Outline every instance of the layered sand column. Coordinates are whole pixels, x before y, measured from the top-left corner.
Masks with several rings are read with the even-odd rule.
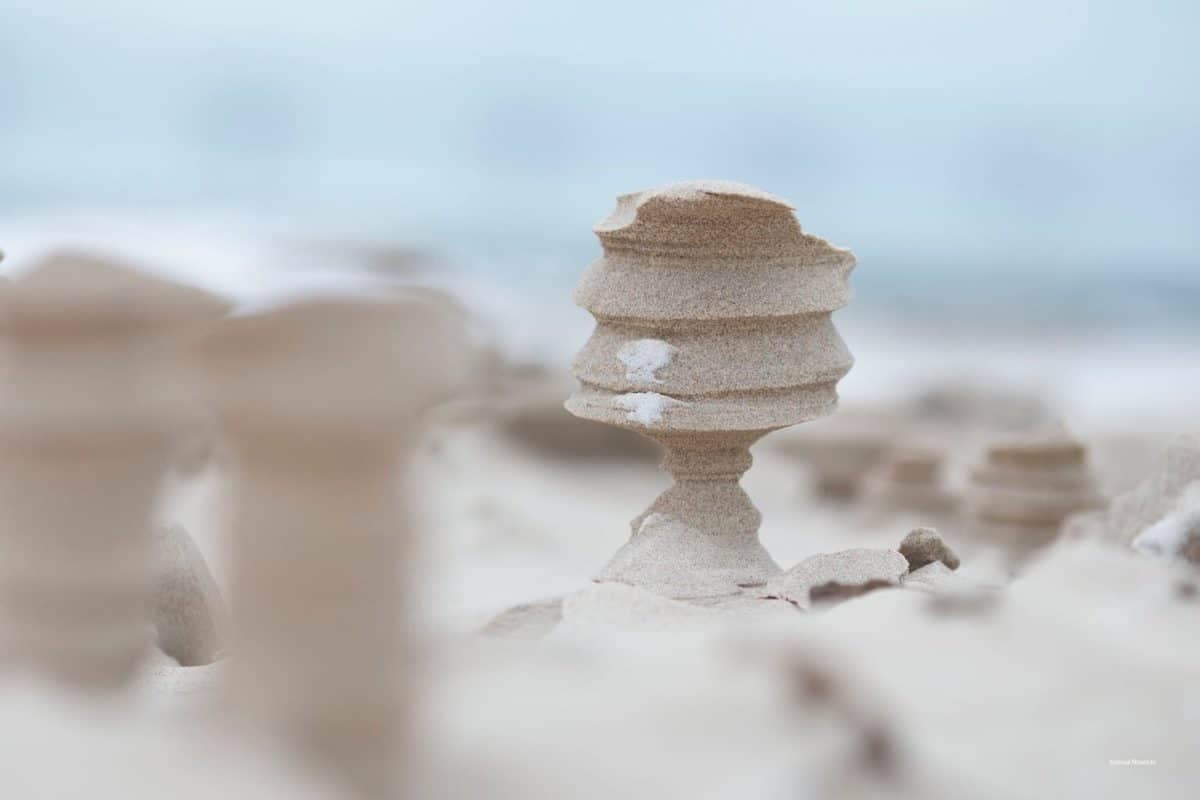
[[[988,448],[983,462],[972,469],[966,499],[975,534],[985,541],[1019,558],[1057,539],[1063,522],[1074,513],[1102,507],[1103,502],[1087,463],[1086,446],[1064,434],[1031,436],[995,443]]]
[[[409,680],[406,669],[406,570],[413,552],[413,533],[406,502],[405,473],[421,412],[461,380],[463,352],[443,306],[424,293],[310,299],[232,316],[200,343],[196,353],[230,450],[228,522],[232,567],[233,646],[224,689],[228,710],[255,730],[278,740],[309,764],[329,772],[357,797],[389,799],[400,794]]]
[[[862,491],[865,476],[884,458],[891,446],[887,437],[871,432],[840,431],[832,434],[826,433],[785,448],[784,452],[799,455],[808,463],[813,477],[813,490],[818,497],[843,503],[857,499]]]
[[[855,263],[853,254],[803,232],[788,203],[748,186],[719,182],[690,182],[620,197],[615,212],[595,228],[605,253],[585,271],[575,299],[596,318],[596,329],[572,367],[581,387],[567,402],[567,409],[577,416],[641,432],[667,448],[664,465],[676,482],[632,523],[633,536],[596,579],[628,583],[678,598],[705,598],[736,594],[741,587],[760,585],[780,570],[757,540],[760,515],[737,482],[752,462],[748,448],[767,432],[832,413],[837,401],[836,383],[849,371],[853,359],[832,324],[831,313],[850,299],[847,277]]]
[[[203,292],[145,275],[115,263],[80,254],[63,253],[45,258],[0,291],[0,469],[0,655],[7,667],[30,671],[76,690],[111,690],[130,680],[154,639],[148,612],[153,589],[152,533],[161,479],[177,436],[191,419],[186,373],[179,368],[178,336],[226,311],[226,304]]]
[[[882,509],[904,510],[934,514],[948,514],[955,511],[957,500],[945,487],[943,476],[945,456],[940,450],[916,446],[902,446],[886,455],[880,463],[868,473],[863,482],[865,498],[869,504]]]

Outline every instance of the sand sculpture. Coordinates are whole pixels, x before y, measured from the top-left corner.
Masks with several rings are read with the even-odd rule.
[[[907,446],[897,448],[886,455],[879,464],[863,480],[863,498],[874,507],[934,514],[948,514],[956,507],[956,499],[945,487],[943,481],[943,453],[931,448]]]
[[[780,570],[757,540],[760,515],[737,482],[751,464],[750,446],[767,432],[830,414],[837,403],[836,383],[848,372],[853,360],[832,324],[831,312],[849,302],[847,275],[856,263],[853,254],[803,232],[788,203],[751,187],[727,182],[688,182],[620,197],[615,211],[595,227],[605,254],[587,269],[576,291],[576,301],[596,318],[596,329],[572,366],[581,386],[565,405],[574,415],[643,433],[666,448],[664,466],[676,482],[631,524],[633,536],[596,579],[633,584],[678,599],[719,597],[738,593],[741,586],[761,586]]]
[[[1083,444],[1064,433],[1030,435],[996,443],[988,448],[984,462],[972,469],[967,496],[967,505],[976,535],[1018,557],[1045,545],[1057,538],[1063,522],[1074,513],[1101,507],[1103,503],[1087,464],[1087,449]]]
[[[410,555],[411,538],[402,493],[405,457],[418,430],[416,414],[448,390],[459,352],[435,298],[424,293],[311,299],[229,317],[199,345],[197,354],[230,451],[229,534],[231,538],[233,641],[224,690],[228,705],[255,729],[277,738],[308,762],[325,768],[360,797],[393,798],[403,767],[398,761],[404,735],[403,588],[401,568]]]
[[[152,537],[155,502],[175,434],[187,423],[186,383],[178,369],[174,338],[196,324],[225,312],[226,304],[204,293],[143,275],[114,263],[79,254],[63,253],[48,257],[5,286],[0,296],[0,381],[6,389],[0,393],[0,541],[4,551],[0,563],[0,648],[6,661],[73,688],[96,691],[122,685],[132,677],[153,637],[147,609],[153,590]]]

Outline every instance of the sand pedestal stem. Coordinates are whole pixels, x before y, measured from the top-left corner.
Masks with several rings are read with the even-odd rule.
[[[412,533],[405,500],[405,467],[423,410],[450,392],[452,372],[465,362],[444,302],[430,294],[388,291],[365,296],[315,297],[255,310],[223,320],[194,350],[232,455],[227,490],[227,531],[233,562],[231,601],[233,644],[223,687],[227,710],[246,727],[278,742],[308,764],[327,773],[355,797],[389,799],[401,793],[411,680],[403,658],[412,641],[405,613],[405,566],[411,562]]]
[[[757,539],[761,516],[738,482],[752,463],[749,447],[766,432],[663,434],[652,435],[667,450],[663,465],[675,482],[631,523],[632,536],[595,580],[626,583],[677,599],[698,599],[737,595],[742,587],[759,586],[781,571]]]
[[[399,490],[401,479],[400,437],[394,432],[362,438],[297,432],[290,438],[273,433],[234,428],[229,437],[231,452],[229,504],[235,611],[235,640],[226,697],[230,704],[276,735],[312,764],[332,769],[363,797],[386,798],[395,794],[405,717],[401,659],[405,639],[400,610],[405,606],[400,571],[411,542]]]

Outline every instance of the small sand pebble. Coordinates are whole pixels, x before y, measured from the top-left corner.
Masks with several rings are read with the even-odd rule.
[[[916,528],[909,533],[900,544],[899,551],[907,561],[910,571],[914,571],[934,562],[941,562],[952,570],[957,569],[961,562],[956,553],[945,543],[936,530],[929,528]]]

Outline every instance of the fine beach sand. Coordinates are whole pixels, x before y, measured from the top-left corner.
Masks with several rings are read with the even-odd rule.
[[[1193,573],[1113,547],[1065,542],[1011,578],[1003,561],[954,528],[940,530],[964,561],[959,570],[803,614],[784,603],[749,610],[707,608],[668,601],[629,587],[591,584],[590,578],[627,536],[630,516],[666,484],[667,478],[646,458],[555,460],[526,448],[489,423],[456,423],[434,431],[423,450],[420,478],[422,553],[417,565],[418,623],[429,636],[419,660],[421,796],[536,797],[862,796],[1040,798],[1052,793],[1101,797],[1188,797],[1200,773],[1189,754],[1199,716],[1189,691],[1200,650],[1188,632],[1198,609],[1183,587],[1196,584]],[[745,484],[764,515],[761,540],[785,568],[817,553],[860,547],[894,548],[921,516],[825,504],[810,494],[803,465],[764,442]],[[218,566],[209,479],[179,494],[178,510]],[[523,603],[536,606],[515,632],[481,637],[476,633],[500,612]],[[839,688],[832,699],[807,694],[796,686],[826,680]],[[539,623],[537,601],[567,598]]]

